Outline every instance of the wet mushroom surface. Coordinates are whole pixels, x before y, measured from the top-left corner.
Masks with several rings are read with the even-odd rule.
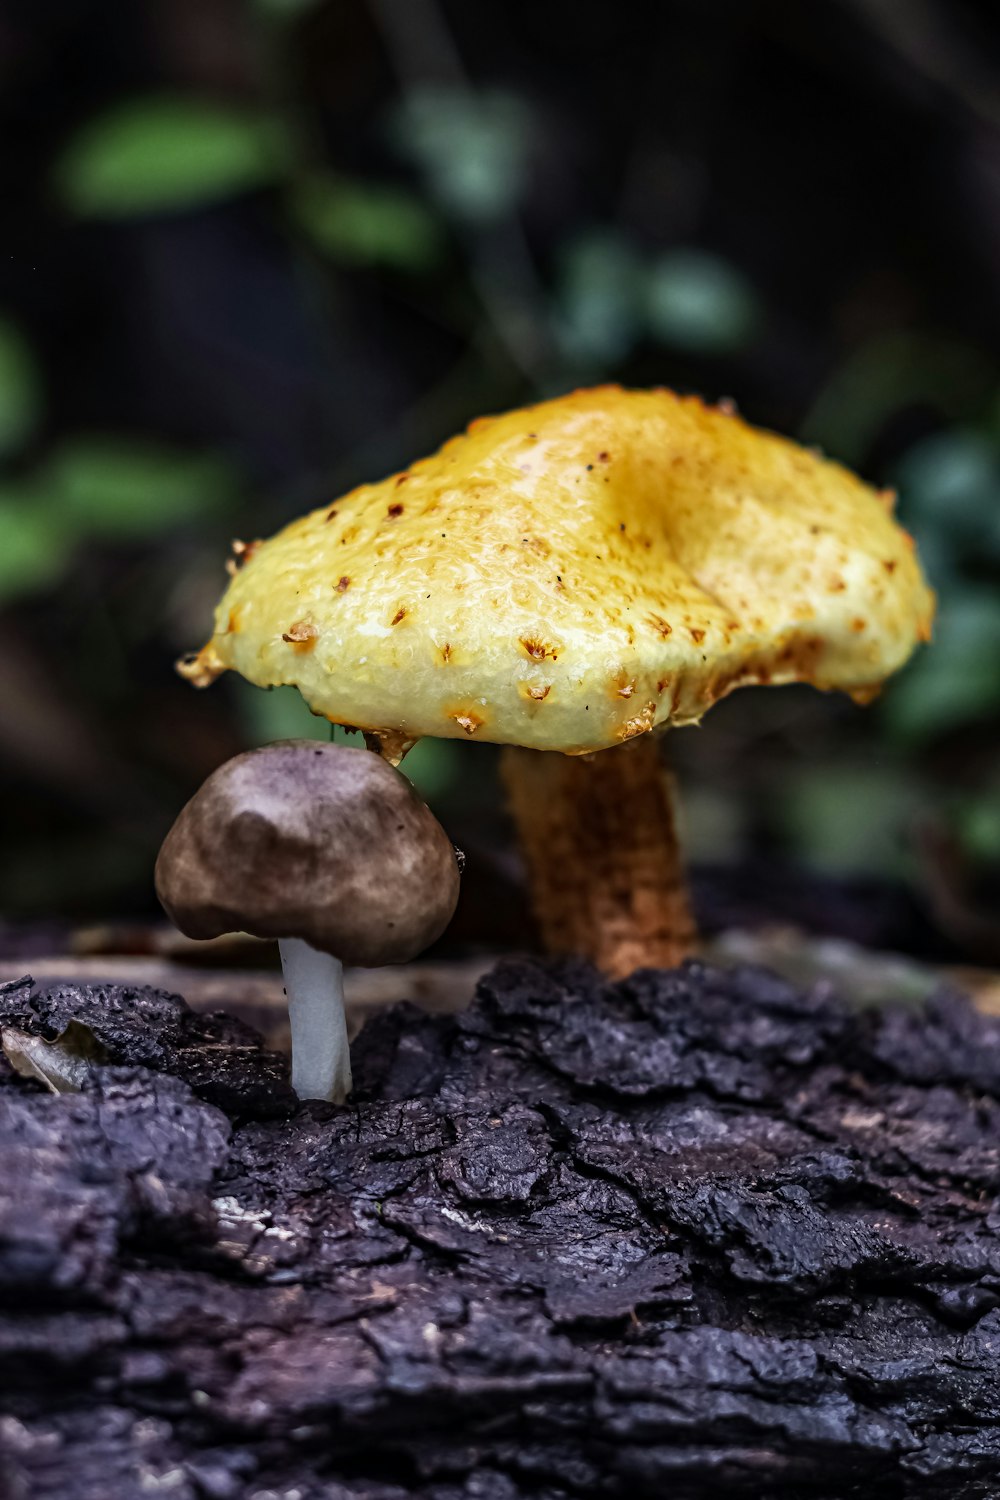
[[[612,978],[640,966],[673,966],[694,950],[695,938],[668,780],[653,731],[697,723],[711,706],[741,685],[804,682],[869,702],[930,634],[935,605],[910,536],[893,518],[894,494],[873,489],[838,463],[743,421],[728,402],[716,407],[662,388],[635,391],[604,385],[476,421],[436,453],[301,517],[237,557],[207,644],[177,667],[198,688],[232,669],[259,687],[295,684],[313,713],[362,732],[395,762],[423,735],[501,744],[504,782],[529,880],[537,924],[547,951],[587,956]]]
[[[0,1367],[5,1395],[0,1441],[4,1493],[40,1500],[104,1500],[164,1492],[183,1499],[518,1500],[522,1497],[768,1495],[988,1496],[1000,1454],[1000,1025],[944,993],[923,1010],[850,1011],[823,985],[803,993],[760,969],[647,971],[610,986],[585,964],[508,962],[486,977],[467,1013],[435,1018],[398,1006],[371,1022],[354,1046],[355,1091],[349,1108],[297,1101],[274,1085],[285,1066],[244,1030],[223,1034],[157,990],[13,984],[0,989],[0,1027],[12,1056],[30,1039],[79,1051],[81,1031],[97,1041],[72,1092],[53,1093],[0,1062]]]
[[[156,863],[155,882],[160,902],[179,930],[193,939],[209,939],[235,931],[278,940],[291,1028],[293,1087],[298,1096],[342,1103],[352,1090],[343,985],[343,962],[373,966],[412,959],[439,936],[454,913],[459,887],[459,863],[454,845],[407,779],[382,758],[367,751],[305,740],[287,740],[242,753],[217,768],[182,810],[163,843]]]

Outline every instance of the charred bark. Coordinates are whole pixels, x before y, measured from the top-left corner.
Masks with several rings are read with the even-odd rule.
[[[357,1090],[350,1106],[294,1105],[280,1061],[237,1024],[198,1017],[156,991],[15,985],[0,991],[0,1025],[54,1039],[72,1019],[91,1030],[102,1051],[81,1093],[54,1095],[8,1071],[0,1079],[0,1494],[39,1500],[124,1500],[163,1492],[178,1500],[348,1500],[510,1500],[566,1497],[995,1496],[1000,1461],[1000,1026],[948,996],[923,1011],[850,1012],[822,989],[802,995],[763,971],[715,972],[695,964],[606,987],[584,966],[509,963],[488,976],[466,1015],[430,1018],[402,1006],[371,1023],[354,1049]]]

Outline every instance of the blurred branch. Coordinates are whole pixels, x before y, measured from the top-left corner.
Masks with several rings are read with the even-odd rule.
[[[522,224],[515,211],[509,210],[485,228],[466,224],[459,227],[469,258],[470,277],[499,344],[524,377],[536,388],[545,389],[552,377],[556,357],[545,292],[536,272]],[[436,0],[369,0],[406,99],[415,101],[422,87],[435,83],[471,100],[476,98],[459,54]]]
[[[1000,932],[994,911],[977,901],[974,885],[974,869],[953,830],[940,818],[930,814],[919,823],[915,831],[920,875],[937,922],[973,960],[995,965],[1000,961]]]
[[[437,82],[468,89],[468,79],[457,48],[436,0],[370,0],[371,6],[401,77],[406,81]]]
[[[658,10],[643,51],[642,71],[635,79],[634,137],[624,164],[616,218],[621,225],[644,230],[654,243],[672,244],[697,241],[710,200],[713,177],[712,164],[719,149],[725,154],[727,133],[732,129],[730,105],[738,69],[743,63],[750,8],[734,0],[700,0],[700,4]],[[682,86],[674,96],[669,134],[658,122],[661,113],[658,106],[673,55],[686,58]]]
[[[0,700],[5,705],[0,721],[0,761],[17,767],[46,789],[48,795],[73,799],[78,805],[101,814],[121,811],[127,800],[127,811],[148,812],[145,803],[134,804],[134,778],[107,739],[57,690],[46,660],[33,649],[25,635],[9,622],[0,624]]]
[[[996,75],[983,65],[970,42],[956,30],[953,16],[932,0],[848,0],[869,27],[918,74],[946,92],[993,129],[1000,129],[1000,95],[995,82]]]

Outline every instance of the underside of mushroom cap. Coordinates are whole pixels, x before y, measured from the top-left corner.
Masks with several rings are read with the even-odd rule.
[[[661,725],[696,721],[717,700],[741,684],[802,681],[868,698],[929,634],[934,605],[909,536],[892,518],[892,496],[872,490],[842,467],[692,397],[604,386],[477,422],[434,455],[378,484],[362,487],[242,552],[242,560],[219,606],[211,642],[180,669],[200,686],[230,668],[259,685],[295,684],[313,710],[337,723],[404,737],[469,737],[573,754],[606,748]]]

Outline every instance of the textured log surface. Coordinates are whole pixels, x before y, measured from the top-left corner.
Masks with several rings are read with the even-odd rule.
[[[995,1497],[1000,1466],[1000,1025],[945,997],[924,1012],[850,1013],[823,991],[801,994],[760,970],[647,973],[607,989],[585,968],[509,963],[488,977],[468,1014],[430,1018],[402,1006],[372,1022],[354,1049],[358,1091],[351,1107],[293,1106],[283,1067],[242,1025],[197,1017],[158,991],[12,985],[0,991],[0,1025],[53,1038],[72,1018],[89,1026],[104,1050],[83,1092],[56,1096],[6,1070],[0,1078],[0,1494],[13,1500],[279,1500],[548,1500],[584,1496]]]

